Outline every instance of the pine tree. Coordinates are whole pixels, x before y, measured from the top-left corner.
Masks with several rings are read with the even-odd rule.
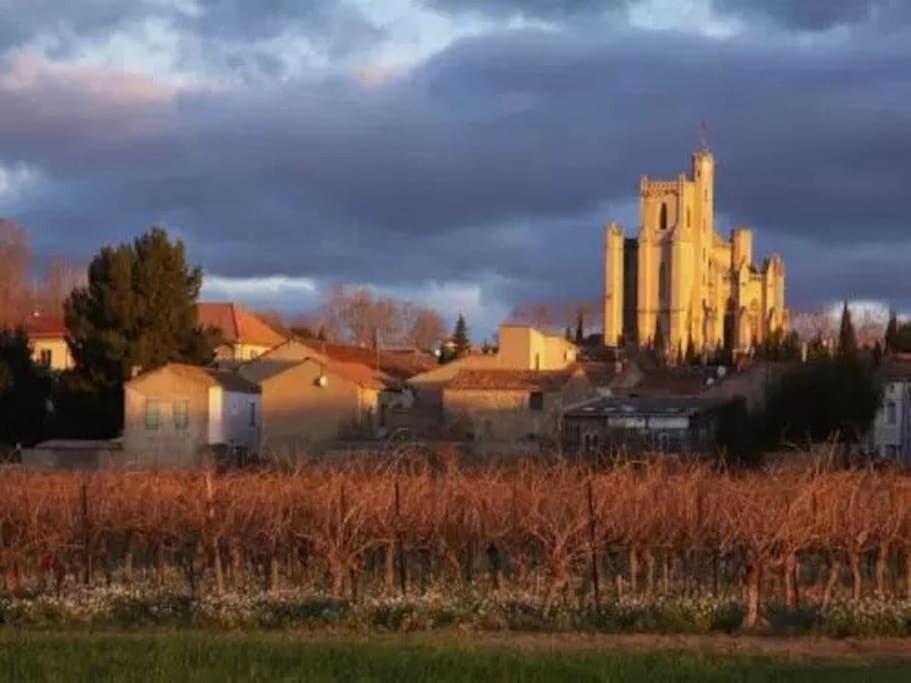
[[[50,375],[33,363],[28,338],[21,330],[14,332],[2,329],[0,333],[0,443],[32,445],[43,438],[47,404],[51,391],[52,383]]]
[[[195,307],[202,281],[202,269],[187,267],[183,242],[172,243],[163,229],[154,228],[130,244],[103,248],[89,265],[87,285],[73,291],[65,303],[65,317],[71,349],[79,372],[93,386],[106,389],[119,388],[135,369],[149,370],[173,361],[203,363],[212,360],[215,338],[198,326]]]
[[[466,322],[464,316],[460,313],[457,319],[452,337],[454,348],[455,356],[460,357],[466,354],[470,351],[471,345]]]
[[[857,351],[857,343],[856,336],[847,300],[845,300],[843,305],[837,349],[837,355],[841,358],[848,359],[856,357]]]
[[[584,341],[584,327],[583,314],[580,310],[577,315],[577,319],[575,337],[575,343],[578,345],[582,345]]]
[[[890,310],[888,323],[884,335],[884,352],[887,354],[895,353],[898,349],[898,342],[899,330],[898,326],[897,315],[894,310]]]

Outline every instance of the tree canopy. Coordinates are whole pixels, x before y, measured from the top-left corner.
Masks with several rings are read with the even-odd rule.
[[[48,401],[51,389],[51,379],[47,372],[33,363],[28,339],[24,332],[4,329],[0,331],[0,441],[9,444],[23,443],[30,446],[43,437]]]
[[[454,345],[455,356],[460,357],[466,354],[470,351],[471,345],[466,321],[462,313],[460,313],[455,324],[454,331],[452,337],[452,341]]]
[[[65,303],[65,318],[70,346],[80,372],[96,387],[119,387],[135,369],[148,370],[172,361],[204,363],[212,359],[214,339],[198,326],[195,307],[202,281],[201,268],[188,266],[182,241],[171,242],[164,229],[154,228],[129,244],[103,248],[90,263],[87,286],[76,288]]]
[[[763,435],[767,446],[774,447],[783,444],[802,444],[824,441],[833,437],[844,443],[855,443],[859,441],[874,419],[881,402],[881,389],[872,369],[856,358],[837,357],[814,360],[794,367],[769,389],[761,422]]]

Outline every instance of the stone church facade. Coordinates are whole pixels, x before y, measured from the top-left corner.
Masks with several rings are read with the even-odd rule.
[[[670,351],[685,350],[691,341],[696,350],[726,347],[744,352],[776,330],[786,330],[790,320],[785,304],[785,270],[782,258],[774,254],[759,267],[753,264],[753,231],[742,227],[734,228],[728,241],[715,232],[714,211],[714,158],[705,146],[693,154],[691,176],[682,173],[674,180],[653,180],[643,175],[640,185],[640,232],[637,238],[625,238],[622,229],[613,222],[605,229],[603,324],[604,344],[611,347],[624,343],[651,344],[657,339]]]

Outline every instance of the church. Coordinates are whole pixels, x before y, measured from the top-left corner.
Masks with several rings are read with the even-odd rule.
[[[788,329],[789,315],[785,305],[785,271],[782,257],[773,254],[758,267],[753,263],[753,233],[743,226],[732,229],[729,241],[716,233],[714,218],[714,158],[704,144],[692,157],[691,176],[681,173],[676,179],[653,180],[643,175],[640,184],[640,230],[637,238],[627,238],[615,222],[605,228],[604,259],[603,338],[606,347],[627,344],[658,345],[671,352],[685,351],[691,343],[695,351],[725,348],[745,352],[775,331]]]

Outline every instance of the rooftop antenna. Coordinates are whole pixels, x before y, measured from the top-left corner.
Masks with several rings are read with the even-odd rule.
[[[700,126],[699,139],[700,137],[700,151],[705,152],[709,151],[708,140],[708,127],[706,121],[702,119]]]

